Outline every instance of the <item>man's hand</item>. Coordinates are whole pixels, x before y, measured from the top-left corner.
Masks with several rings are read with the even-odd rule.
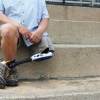
[[[23,26],[21,26],[17,29],[19,29],[20,34],[26,37],[27,38],[29,38],[30,42],[33,42],[31,43],[35,44],[40,42],[42,38],[42,34],[37,31],[29,32],[29,30]]]
[[[30,37],[32,33],[30,32],[29,31],[27,28],[21,25],[18,27],[18,30],[20,34],[26,36],[24,37],[30,38]]]
[[[50,19],[46,18],[48,19],[42,19],[40,23],[39,24],[38,28],[33,32],[30,33],[32,33],[30,39],[31,42],[34,43],[39,43],[41,41],[43,33],[46,31],[48,24],[48,20]]]
[[[32,42],[34,44],[39,43],[41,41],[43,33],[46,31],[48,24],[48,19],[42,19],[41,22],[40,22],[38,27],[35,31],[31,32],[26,28],[24,26],[20,26],[19,28],[19,32],[27,38],[29,38],[30,42]]]
[[[29,38],[32,43],[35,44],[40,42],[42,38],[42,34],[37,32],[38,31],[33,31],[35,32],[31,32],[31,34],[30,38]]]

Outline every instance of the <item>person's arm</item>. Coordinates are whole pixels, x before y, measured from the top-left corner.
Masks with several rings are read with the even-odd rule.
[[[0,0],[0,24],[3,24],[10,23],[16,26],[21,34],[25,35],[26,32],[28,35],[28,29],[22,25],[20,24],[16,21],[11,19],[4,14],[5,10],[4,5],[2,0]]]
[[[0,23],[3,24],[10,23],[18,27],[19,25],[19,23],[9,18],[4,14],[1,12],[0,13]]]
[[[31,32],[30,36],[31,35],[30,37],[30,41],[33,43],[39,43],[37,42],[41,41],[42,36],[43,34],[46,30],[48,26],[48,23],[49,19],[47,18],[43,19],[42,19],[38,27],[35,31]]]
[[[49,19],[47,18],[44,19],[43,18],[39,25],[38,29],[36,31],[41,34],[45,32],[48,26]]]
[[[42,37],[42,35],[46,30],[48,26],[49,18],[48,10],[47,9],[45,0],[40,0],[39,3],[39,8],[40,6],[39,12],[40,10],[40,16],[37,16],[40,18],[40,22],[38,27],[36,31],[35,29],[34,33],[33,31],[30,39],[33,43],[39,43],[37,42],[41,41]]]
[[[16,21],[9,18],[7,16],[1,12],[0,13],[0,23],[3,24],[10,23],[14,25],[18,28],[18,30],[22,35],[26,35],[27,37],[27,34],[30,34],[29,30],[25,27]]]

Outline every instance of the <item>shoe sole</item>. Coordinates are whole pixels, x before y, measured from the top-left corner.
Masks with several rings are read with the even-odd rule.
[[[15,87],[13,86],[18,86],[18,81],[16,81],[6,80],[6,86],[10,86]]]
[[[0,84],[0,89],[5,89],[5,85],[4,84]]]

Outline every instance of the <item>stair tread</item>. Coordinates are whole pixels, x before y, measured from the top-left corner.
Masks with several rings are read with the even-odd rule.
[[[72,95],[85,94],[83,95],[87,94],[100,93],[100,78],[88,78],[86,79],[69,80],[48,80],[27,81],[20,82],[18,87],[6,87],[6,89],[0,90],[0,99],[2,98],[4,100],[5,98],[8,99],[10,98],[10,100],[13,99],[13,100],[17,98],[19,98],[18,100],[22,98],[28,98],[26,99],[34,98],[32,99],[39,98],[46,98],[58,96]]]

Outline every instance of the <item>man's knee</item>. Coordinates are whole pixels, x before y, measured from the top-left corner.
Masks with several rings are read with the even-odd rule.
[[[3,24],[0,29],[1,37],[4,38],[10,38],[19,37],[17,27],[12,24],[8,23],[7,24]]]

